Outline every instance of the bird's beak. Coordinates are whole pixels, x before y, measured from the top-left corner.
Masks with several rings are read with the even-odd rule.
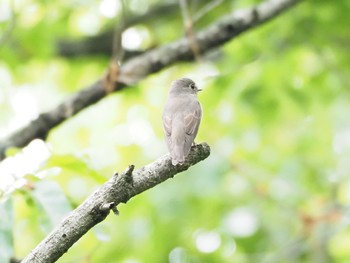
[[[201,89],[197,87],[197,91],[202,91],[204,89]]]

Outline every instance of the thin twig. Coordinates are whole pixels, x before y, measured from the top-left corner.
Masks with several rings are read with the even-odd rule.
[[[186,35],[189,41],[189,44],[196,60],[199,60],[200,58],[200,52],[198,44],[196,38],[194,30],[194,24],[192,19],[188,11],[188,9],[187,0],[179,0],[180,5],[185,27]]]
[[[14,0],[10,0],[10,8],[11,12],[10,16],[10,20],[7,25],[7,27],[4,31],[1,37],[0,38],[0,48],[8,41],[15,27],[16,22],[15,11]]]
[[[118,81],[120,77],[120,63],[122,63],[124,55],[124,49],[122,45],[122,36],[125,28],[127,8],[124,0],[120,0],[122,4],[122,12],[120,22],[115,28],[113,37],[112,52],[112,56],[110,64],[108,69],[104,77],[103,82],[103,87],[107,94],[112,92]]]
[[[193,20],[195,24],[197,22],[208,13],[214,9],[216,7],[221,4],[224,0],[216,0],[208,3],[201,9],[195,14]]]
[[[112,61],[115,61],[119,63],[123,60],[124,52],[124,50],[122,44],[122,38],[123,30],[124,32],[126,26],[127,8],[126,4],[124,0],[120,0],[122,8],[121,17],[119,23],[115,26],[114,31],[113,39],[112,56]],[[119,0],[114,0],[117,1]]]

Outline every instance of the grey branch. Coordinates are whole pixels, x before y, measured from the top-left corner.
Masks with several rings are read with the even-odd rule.
[[[115,30],[108,30],[96,36],[87,37],[81,40],[64,40],[58,41],[56,48],[58,54],[62,56],[69,57],[83,56],[97,54],[104,54],[108,56],[112,54],[113,46],[113,39],[115,34]],[[148,12],[140,15],[136,15],[128,14],[127,18],[122,24],[117,25],[117,28],[122,31],[134,25],[141,23],[146,23],[150,21],[154,22],[154,19],[163,18],[162,15],[166,14],[168,20],[170,16],[174,16],[179,10],[177,2],[167,2],[152,6]],[[124,59],[127,59],[143,52],[141,51],[125,51]]]
[[[228,15],[223,17],[208,27],[198,32],[195,36],[200,53],[203,54],[212,49],[217,48],[237,36],[271,19],[300,1],[301,0],[266,0],[260,4],[251,8],[236,11]],[[41,114],[34,120],[21,129],[1,141],[0,142],[0,161],[4,158],[6,149],[10,147],[22,147],[28,144],[32,140],[36,138],[45,139],[51,129],[85,108],[105,97],[107,94],[103,85],[103,80],[101,79],[75,94],[57,107],[48,112]],[[147,76],[180,61],[189,61],[194,59],[194,55],[189,44],[187,39],[184,38],[179,40],[147,52],[127,61],[120,69],[119,82],[115,83],[114,91],[118,91],[125,87],[130,86],[130,83],[136,83]]]
[[[116,174],[108,181],[93,193],[78,207],[74,210],[22,261],[22,263],[39,263],[43,262],[48,263],[55,262],[76,242],[88,231],[94,226],[104,220],[111,210],[118,215],[117,205],[121,203],[125,203],[130,199],[148,189],[149,189],[181,172],[186,170],[191,166],[203,160],[209,156],[210,152],[210,148],[205,142],[192,147],[191,151],[184,164],[180,166],[172,166],[169,154],[165,155],[154,162],[135,171],[133,165],[129,166],[127,170],[120,175]]]

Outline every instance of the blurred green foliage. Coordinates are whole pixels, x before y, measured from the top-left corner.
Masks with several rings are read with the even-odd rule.
[[[48,155],[40,164],[24,173],[24,181],[13,174],[0,174],[0,182],[6,181],[5,176],[11,177],[11,185],[0,185],[2,200],[0,207],[0,262],[7,262],[10,257],[24,258],[69,210],[75,207],[116,171],[123,171],[129,163],[140,167],[166,153],[161,124],[161,111],[171,80],[185,76],[193,78],[204,90],[199,96],[204,114],[197,141],[207,141],[212,148],[211,156],[188,171],[134,198],[126,205],[119,206],[120,216],[110,216],[81,239],[57,262],[120,262],[127,263],[150,262],[267,262],[350,262],[349,204],[350,200],[350,117],[350,66],[349,1],[312,0],[304,2],[273,20],[240,36],[200,62],[180,63],[151,76],[129,89],[111,95],[52,130],[47,140]],[[91,83],[103,74],[110,58],[104,55],[70,58],[57,56],[57,41],[61,39],[80,39],[100,33],[120,21],[120,9],[113,18],[106,17],[101,6],[114,1],[9,1],[0,3],[0,33],[10,32],[0,44],[0,135],[4,136],[33,118],[40,112],[50,109],[78,90]],[[170,15],[163,13],[138,25],[145,29],[148,47],[141,40],[140,49],[157,46],[182,37],[184,33],[181,11],[177,10]],[[227,13],[260,2],[247,0],[223,1],[197,22],[197,30],[210,24]],[[128,16],[139,15],[155,6],[167,1],[128,1]],[[195,15],[208,1],[189,1],[191,15]]]

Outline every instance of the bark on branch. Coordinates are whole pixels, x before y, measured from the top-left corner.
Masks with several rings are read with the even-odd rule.
[[[86,199],[79,207],[74,210],[21,262],[24,263],[48,263],[55,262],[77,241],[88,231],[94,226],[104,220],[112,209],[114,213],[118,213],[116,208],[118,204],[127,202],[128,200],[146,190],[149,189],[181,172],[186,170],[191,166],[203,160],[209,156],[210,152],[210,148],[205,142],[192,147],[191,151],[184,164],[180,166],[172,166],[169,154],[165,155],[154,162],[134,171],[134,166],[132,165],[122,174],[116,174],[108,181]]]
[[[301,0],[267,0],[251,8],[236,11],[222,18],[203,30],[198,32],[195,37],[200,53],[204,53],[212,49],[220,46],[244,32],[277,16],[282,12],[287,10],[292,6]],[[100,100],[108,94],[104,87],[102,78],[86,88],[75,94],[57,107],[50,111],[39,115],[36,119],[18,131],[14,133],[0,142],[0,160],[4,159],[6,149],[10,147],[22,147],[28,144],[32,140],[36,138],[45,139],[51,129],[85,108]],[[119,81],[115,83],[113,91],[118,91],[132,83],[136,83],[148,75],[156,72],[179,61],[187,61],[195,59],[188,40],[184,38],[156,49],[149,51],[126,62],[120,69]]]

